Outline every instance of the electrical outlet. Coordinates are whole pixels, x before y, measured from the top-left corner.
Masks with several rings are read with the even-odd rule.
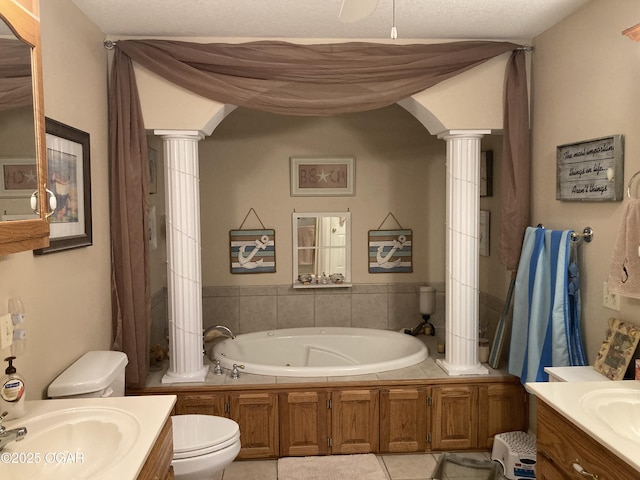
[[[620,310],[619,299],[618,295],[614,293],[609,292],[608,287],[608,282],[603,282],[603,306],[614,310],[619,311]]]
[[[13,341],[13,325],[10,313],[0,317],[0,351],[10,347]]]

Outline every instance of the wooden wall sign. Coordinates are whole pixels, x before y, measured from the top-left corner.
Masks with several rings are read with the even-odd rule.
[[[623,197],[624,168],[623,156],[624,140],[623,135],[615,135],[571,144],[562,145],[557,147],[557,180],[556,199],[568,201],[620,201]]]

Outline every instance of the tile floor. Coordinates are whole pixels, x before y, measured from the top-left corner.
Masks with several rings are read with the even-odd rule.
[[[440,454],[425,454],[385,455],[378,455],[378,459],[389,480],[431,480]],[[213,480],[277,480],[277,460],[257,460],[253,461],[235,461]],[[463,456],[482,460],[490,459],[490,453],[464,453]],[[458,477],[450,477],[441,480],[460,480],[464,479],[473,480],[468,474]],[[486,472],[477,478],[486,479]]]

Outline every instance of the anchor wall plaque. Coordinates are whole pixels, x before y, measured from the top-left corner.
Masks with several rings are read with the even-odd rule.
[[[403,229],[391,212],[385,218],[392,216],[400,228],[393,230],[380,230],[383,222],[377,230],[370,230],[368,233],[368,269],[369,273],[410,273],[413,271],[412,264],[412,229]]]
[[[229,234],[230,242],[230,261],[232,274],[255,273],[272,273],[276,272],[275,252],[275,229],[266,229],[252,207],[238,230],[230,230]],[[252,210],[260,222],[262,229],[249,229],[243,230],[242,227]]]

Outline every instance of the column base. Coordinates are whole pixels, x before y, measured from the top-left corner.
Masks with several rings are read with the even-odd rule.
[[[442,369],[450,376],[473,375],[487,375],[490,371],[480,363],[473,365],[457,365],[449,363],[444,359],[437,359],[436,364]]]
[[[182,383],[187,383],[204,382],[209,370],[209,365],[204,366],[199,370],[192,372],[181,373],[168,371],[163,375],[161,383],[163,384]]]

